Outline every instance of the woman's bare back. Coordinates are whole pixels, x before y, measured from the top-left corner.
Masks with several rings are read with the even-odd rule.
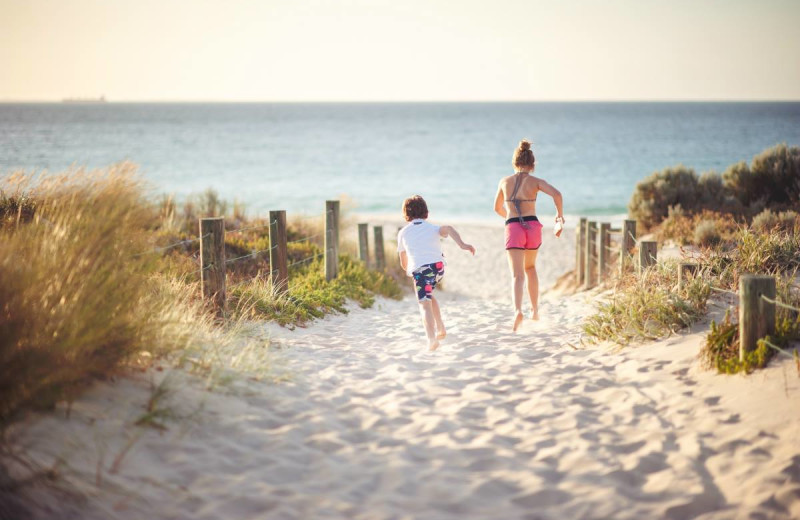
[[[502,191],[508,218],[520,216],[528,216],[536,215],[536,198],[540,190],[540,183],[542,180],[528,174],[514,174],[503,178],[500,182],[500,187]],[[511,199],[514,193],[515,185],[519,177],[520,185],[516,193],[515,199],[519,200],[520,215],[518,214],[514,203]]]

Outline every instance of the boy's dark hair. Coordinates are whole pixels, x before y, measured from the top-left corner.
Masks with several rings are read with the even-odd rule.
[[[426,219],[428,216],[428,210],[426,202],[421,196],[416,195],[406,199],[403,203],[403,213],[406,221],[411,221],[415,219]]]

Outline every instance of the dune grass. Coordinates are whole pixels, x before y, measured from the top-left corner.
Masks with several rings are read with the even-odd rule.
[[[732,292],[738,291],[739,275],[746,273],[764,274],[776,277],[777,300],[791,307],[800,308],[800,289],[797,284],[800,270],[800,233],[772,228],[764,228],[757,225],[750,228],[742,228],[736,235],[734,244],[706,251],[701,258],[709,268],[709,283]],[[787,349],[792,342],[800,339],[800,313],[784,306],[776,306],[776,316],[775,333],[759,341],[755,350],[746,354],[744,359],[739,360],[739,324],[732,320],[730,309],[721,323],[712,322],[699,356],[704,365],[721,373],[749,373],[764,366],[779,352],[774,348]],[[796,348],[793,355],[797,356]]]
[[[182,308],[153,290],[156,261],[149,255],[136,256],[146,247],[145,236],[153,222],[149,206],[142,198],[142,187],[133,175],[134,167],[122,164],[99,174],[79,171],[47,178],[36,184],[30,176],[16,175],[8,179],[4,192],[36,200],[35,210],[27,223],[20,222],[4,227],[0,255],[2,316],[0,331],[0,419],[6,419],[23,405],[50,406],[58,399],[71,397],[92,377],[108,377],[123,361],[133,359],[140,350],[169,350],[184,345],[192,333],[174,323]]]
[[[347,298],[366,308],[373,303],[375,293],[397,298],[400,289],[388,274],[370,271],[346,254],[340,260],[340,278],[326,283],[319,259],[292,267],[290,296],[276,296],[268,283],[269,255],[256,255],[228,265],[228,279],[231,289],[230,315],[220,323],[199,296],[198,243],[190,240],[196,235],[197,215],[226,211],[225,204],[209,191],[196,203],[188,203],[181,211],[172,199],[151,202],[133,164],[124,163],[99,171],[70,170],[62,174],[40,177],[19,173],[6,176],[0,185],[0,335],[0,425],[24,408],[52,407],[57,401],[72,399],[95,378],[107,378],[128,368],[148,366],[153,360],[166,355],[177,365],[183,365],[217,384],[238,372],[267,376],[273,361],[267,340],[248,322],[269,319],[285,325],[304,324],[329,312],[345,312]],[[225,241],[229,259],[269,247],[268,227],[263,219],[246,219],[242,206],[235,204],[227,226],[249,229],[230,234]],[[321,236],[308,226],[289,228],[289,263],[321,253]],[[162,248],[182,240],[176,247]]]
[[[701,266],[700,272],[679,289],[677,261],[662,261],[639,275],[630,270],[616,280],[615,290],[607,300],[600,303],[596,313],[585,320],[583,327],[588,341],[609,341],[622,345],[635,341],[661,338],[695,323],[705,314],[706,305],[714,290],[737,294],[740,275],[746,273],[774,275],[777,279],[778,301],[800,309],[800,291],[797,274],[800,270],[800,235],[797,228],[785,224],[781,226],[766,227],[758,224],[749,227],[741,225],[733,231],[727,230],[723,236],[693,255],[692,260]],[[712,322],[703,347],[699,355],[704,365],[724,373],[748,372],[764,367],[777,352],[776,348],[784,349],[800,338],[800,312],[778,306],[776,310],[776,333],[759,342],[757,349],[747,354],[744,360],[739,360],[739,345],[738,326],[729,311],[721,323]],[[692,227],[685,227],[687,234]]]
[[[681,289],[678,288],[677,263],[672,261],[658,263],[639,275],[631,271],[627,272],[617,282],[615,290],[607,301],[601,302],[596,313],[588,318],[583,325],[584,332],[590,341],[609,341],[622,345],[626,345],[634,341],[656,339],[670,334],[689,326],[703,316],[710,291],[708,285],[699,278],[692,280]]]

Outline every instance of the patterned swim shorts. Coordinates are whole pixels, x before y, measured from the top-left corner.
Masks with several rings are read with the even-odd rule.
[[[437,262],[431,264],[423,265],[412,272],[419,302],[431,300],[433,291],[436,286],[442,279],[444,275],[444,262]]]

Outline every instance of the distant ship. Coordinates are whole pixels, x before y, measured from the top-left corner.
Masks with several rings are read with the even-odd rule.
[[[62,103],[68,103],[89,104],[106,103],[107,101],[104,95],[103,95],[98,98],[66,98],[62,99]]]

